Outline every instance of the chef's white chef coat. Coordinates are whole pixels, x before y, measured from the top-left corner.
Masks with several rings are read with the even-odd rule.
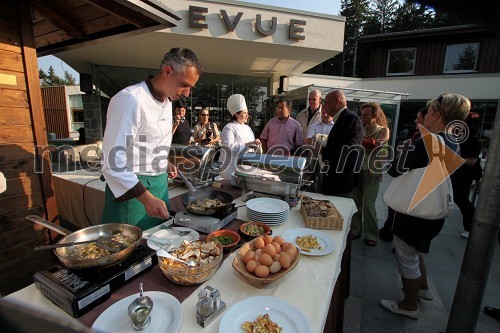
[[[103,141],[103,151],[104,161],[102,172],[108,185],[115,197],[119,197],[135,186],[138,181],[136,174],[147,175],[158,175],[167,171],[167,160],[172,138],[172,102],[167,98],[162,102],[155,100],[144,81],[138,84],[127,87],[116,94],[110,101],[108,108],[106,128]]]
[[[220,171],[223,178],[231,179],[231,174],[235,171],[239,152],[245,148],[245,143],[256,140],[253,132],[249,126],[245,124],[241,124],[235,121],[233,121],[224,126],[221,135],[221,140],[222,146],[226,146],[226,149],[221,149],[221,153],[219,161],[222,162],[222,167],[225,169]],[[228,147],[231,152],[231,156],[227,156],[226,151]],[[228,157],[230,161],[226,168],[226,162],[225,162]]]

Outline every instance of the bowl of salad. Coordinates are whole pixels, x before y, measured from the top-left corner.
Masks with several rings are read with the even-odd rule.
[[[243,223],[240,227],[240,231],[241,233],[246,239],[251,240],[257,237],[264,235],[268,235],[272,234],[272,230],[270,228],[267,224],[259,222],[245,222],[247,223]]]
[[[206,241],[210,242],[211,241],[220,244],[223,248],[223,250],[229,251],[238,245],[240,241],[240,236],[237,232],[230,230],[221,229],[213,232],[207,236]]]

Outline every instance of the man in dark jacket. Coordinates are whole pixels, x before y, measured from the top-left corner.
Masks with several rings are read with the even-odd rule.
[[[334,125],[329,134],[326,147],[322,151],[323,159],[329,163],[329,168],[322,185],[322,193],[325,194],[352,198],[352,190],[357,187],[358,173],[361,167],[362,158],[361,149],[361,140],[362,124],[360,119],[357,114],[347,108],[346,98],[344,94],[341,90],[334,90],[328,93],[324,101],[323,109],[328,115],[333,116]]]

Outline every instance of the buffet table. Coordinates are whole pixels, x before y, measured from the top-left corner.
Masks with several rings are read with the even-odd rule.
[[[59,215],[66,221],[78,227],[83,228],[100,223],[104,204],[105,194],[104,194],[106,183],[100,179],[101,173],[98,171],[82,170],[60,173],[56,173],[52,174],[53,177],[54,187]],[[187,191],[185,186],[176,187],[169,184],[169,193],[170,197],[175,197]]]
[[[312,328],[312,332],[320,333],[324,332],[341,331],[342,327],[343,311],[344,292],[348,286],[348,270],[350,255],[346,255],[350,249],[349,229],[352,216],[356,211],[354,202],[350,199],[328,196],[312,193],[304,193],[309,196],[318,199],[328,199],[332,201],[344,218],[343,231],[322,230],[335,241],[335,249],[332,253],[322,256],[311,256],[301,255],[300,260],[296,268],[281,279],[262,289],[254,288],[241,279],[232,267],[232,262],[236,253],[231,254],[222,264],[213,277],[199,287],[208,285],[219,290],[223,301],[227,304],[226,312],[233,304],[252,296],[272,296],[288,302],[292,304],[306,316]],[[182,302],[183,318],[180,332],[185,333],[203,332],[210,333],[219,332],[219,323],[225,312],[218,317],[207,327],[203,328],[196,323],[195,310],[198,299],[197,292],[194,292]],[[143,281],[145,286],[155,286],[146,290],[162,291],[162,283],[167,281],[156,264],[152,270],[139,275],[111,295],[111,300],[106,301],[103,305],[116,301],[137,292],[136,288],[130,288],[130,284],[136,285]],[[75,320],[41,294],[33,284],[23,289],[6,297],[38,308]],[[280,235],[290,229],[304,227],[304,223],[299,211],[300,205],[291,209],[289,219],[286,223],[272,227],[273,235]],[[247,220],[246,207],[241,207],[238,212],[238,219]],[[98,307],[89,312],[95,311],[94,315],[99,315],[104,309]],[[243,201],[241,197],[236,200],[236,205],[242,205]],[[341,306],[341,314],[337,312]],[[154,280],[149,282],[146,278]],[[343,266],[341,272],[341,262]]]

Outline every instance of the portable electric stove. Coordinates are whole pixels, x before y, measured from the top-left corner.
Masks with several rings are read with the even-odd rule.
[[[216,214],[208,216],[209,215],[199,215],[191,213],[187,211],[180,211],[175,214],[175,224],[197,230],[197,231],[209,234],[223,227],[233,220],[237,217],[237,209],[233,205],[228,211],[216,213]]]
[[[152,250],[145,246],[139,245],[137,249],[126,259],[120,263],[109,267],[98,269],[84,269],[78,270],[70,269],[58,264],[45,270],[37,271],[34,276],[35,285],[46,297],[73,317],[79,317],[107,299],[113,291],[119,288],[132,278],[157,263],[156,251]]]

